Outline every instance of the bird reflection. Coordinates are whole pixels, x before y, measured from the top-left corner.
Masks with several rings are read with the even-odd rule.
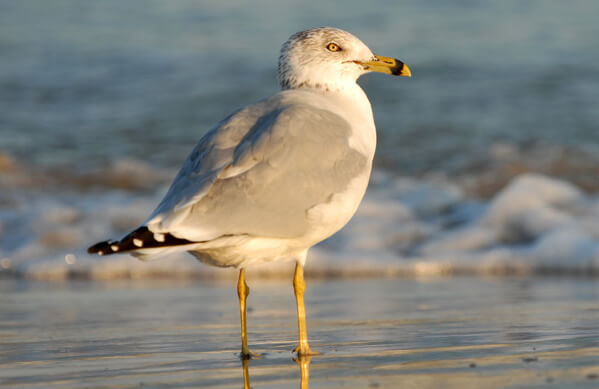
[[[243,374],[244,385],[244,389],[251,389],[250,384],[249,369],[249,365],[250,359],[247,359],[243,358],[242,360]]]
[[[294,360],[297,362],[300,367],[300,389],[309,389],[309,365],[313,356],[307,355],[309,356],[300,356]]]
[[[313,356],[299,356],[293,360],[299,365],[300,369],[300,389],[309,389],[309,365]],[[244,385],[244,389],[251,389],[250,383],[249,366],[251,359],[242,359],[243,377]]]

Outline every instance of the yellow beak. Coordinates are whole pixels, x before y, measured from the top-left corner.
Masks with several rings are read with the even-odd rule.
[[[357,63],[364,66],[367,70],[389,74],[403,76],[411,77],[411,72],[408,66],[401,61],[393,58],[376,55],[375,54],[376,60],[372,61],[365,62],[355,61]]]

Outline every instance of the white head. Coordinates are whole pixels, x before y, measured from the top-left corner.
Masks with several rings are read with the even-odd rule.
[[[278,67],[279,82],[283,89],[304,88],[321,88],[325,90],[340,90],[355,83],[358,77],[370,71],[376,71],[396,75],[410,76],[410,70],[401,61],[390,58],[375,55],[363,42],[353,35],[345,31],[330,27],[321,27],[299,32],[291,36],[282,46]]]

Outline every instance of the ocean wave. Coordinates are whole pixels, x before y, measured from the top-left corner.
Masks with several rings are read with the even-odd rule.
[[[439,173],[416,177],[395,176],[387,172],[375,170],[365,198],[356,215],[345,228],[310,251],[306,270],[311,276],[332,277],[398,276],[406,275],[421,276],[463,274],[596,274],[599,270],[599,196],[593,191],[599,176],[588,186],[581,187],[554,175],[533,172],[538,154],[504,149],[493,151],[499,155],[490,165],[495,168],[454,177]],[[108,167],[87,173],[38,169],[4,154],[0,156],[0,183],[3,189],[0,195],[0,275],[41,279],[89,278],[94,279],[164,277],[233,278],[235,273],[198,264],[190,255],[182,254],[148,262],[140,262],[128,256],[93,257],[86,254],[86,247],[99,240],[120,236],[141,223],[159,201],[175,172],[157,168],[136,160],[120,160]],[[291,272],[290,263],[278,263],[249,269],[254,276],[276,277]],[[577,162],[589,156],[567,160],[562,153],[559,158],[545,156],[545,160],[561,160],[562,166],[575,166],[575,171],[593,168]],[[523,164],[530,163],[523,171],[505,169],[512,164]],[[495,173],[498,183],[491,182]]]
[[[465,166],[452,174],[461,187],[471,196],[490,198],[509,183],[516,176],[527,173],[538,173],[561,179],[573,184],[586,192],[591,193],[599,191],[599,150],[596,145],[590,145],[586,148],[574,147],[559,145],[536,143],[520,147],[510,143],[502,142],[496,142],[489,148],[484,159],[473,159]]]
[[[77,191],[82,192],[104,190],[120,190],[132,192],[144,192],[155,191],[157,187],[167,185],[174,175],[175,170],[153,166],[143,161],[131,158],[116,159],[105,166],[99,166],[92,168],[80,169],[76,166],[47,166],[33,165],[18,159],[6,152],[0,152],[0,186],[6,191],[47,191],[51,190],[68,191]]]

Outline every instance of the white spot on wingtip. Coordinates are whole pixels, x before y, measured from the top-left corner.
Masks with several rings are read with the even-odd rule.
[[[112,251],[116,252],[119,251],[119,246],[116,244],[112,244],[110,247]]]
[[[154,233],[154,239],[158,242],[164,242],[165,240],[165,235],[161,233]]]
[[[139,239],[135,238],[133,240],[133,244],[138,247],[142,247],[143,245],[143,241]]]

